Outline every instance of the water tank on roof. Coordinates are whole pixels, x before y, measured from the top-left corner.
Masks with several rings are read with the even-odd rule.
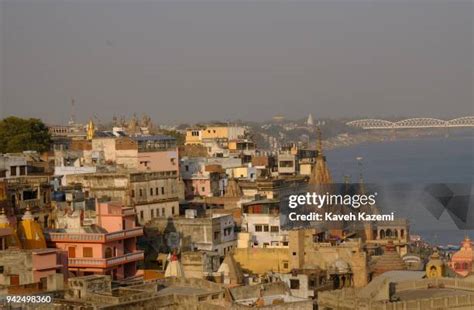
[[[64,202],[65,200],[65,194],[64,192],[56,191],[52,193],[52,200],[58,202]]]
[[[185,210],[185,217],[188,218],[196,218],[197,216],[197,210],[193,209],[189,209]]]

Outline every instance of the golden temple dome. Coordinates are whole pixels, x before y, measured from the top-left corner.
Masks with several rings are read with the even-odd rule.
[[[28,249],[39,249],[47,247],[45,238],[42,231],[40,224],[35,221],[32,214],[28,207],[21,221],[18,226],[18,234],[23,248]]]

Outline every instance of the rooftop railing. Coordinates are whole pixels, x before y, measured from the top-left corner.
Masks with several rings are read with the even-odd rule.
[[[124,239],[143,235],[143,227],[137,227],[130,229],[120,231],[108,233],[78,233],[56,232],[46,232],[45,236],[48,241],[57,242],[84,242],[103,243],[111,241]]]

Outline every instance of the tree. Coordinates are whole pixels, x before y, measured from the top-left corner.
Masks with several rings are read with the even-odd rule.
[[[24,119],[16,117],[9,117],[0,121],[0,153],[12,153],[26,151],[28,150],[42,152],[50,150],[51,136],[46,125],[41,120],[32,118],[28,119]]]

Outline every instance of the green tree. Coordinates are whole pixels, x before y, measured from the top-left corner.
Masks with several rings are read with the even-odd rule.
[[[41,120],[32,118],[28,119],[24,119],[16,117],[9,117],[0,121],[0,153],[10,153],[26,151],[28,150],[42,152],[50,150],[51,136],[46,125]]]

